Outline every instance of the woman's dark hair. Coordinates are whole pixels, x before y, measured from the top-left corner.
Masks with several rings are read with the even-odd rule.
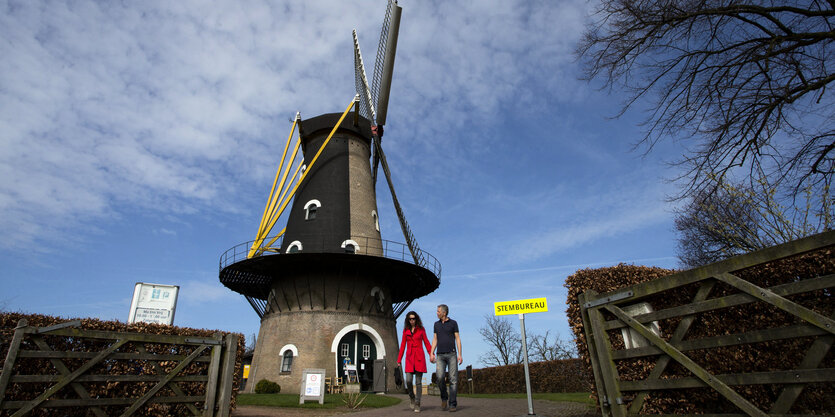
[[[410,329],[411,325],[409,321],[409,316],[414,316],[416,320],[415,321],[415,327],[418,328],[423,328],[422,322],[420,316],[414,311],[410,311],[406,314],[404,324],[404,329]]]

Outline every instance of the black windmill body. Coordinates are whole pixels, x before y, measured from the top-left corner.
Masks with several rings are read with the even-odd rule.
[[[380,142],[388,97],[400,9],[394,1],[389,1],[375,69],[375,82],[370,88],[367,83],[355,31],[354,36],[358,94],[345,112],[326,114],[303,120],[297,114],[299,141],[288,166],[279,170],[256,241],[236,246],[225,253],[220,260],[220,281],[229,288],[244,295],[262,320],[247,387],[253,387],[260,378],[273,380],[292,392],[299,389],[303,368],[321,368],[334,380],[347,377],[346,370],[355,368],[364,391],[386,391],[394,388],[393,370],[398,350],[395,320],[413,300],[434,291],[440,284],[440,265],[434,257],[418,248],[404,217],[392,185],[390,172]],[[381,239],[377,209],[375,185],[378,163],[382,165],[406,242],[399,243]],[[290,206],[285,230],[273,236],[266,236],[286,206]],[[303,156],[293,177],[287,182],[293,159],[299,147]]]

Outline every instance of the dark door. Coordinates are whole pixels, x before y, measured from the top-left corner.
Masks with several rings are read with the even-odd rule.
[[[348,381],[345,368],[346,364],[356,365],[357,376],[361,385],[361,391],[368,391],[372,389],[374,380],[373,363],[377,356],[376,348],[370,336],[360,331],[352,331],[341,337],[338,347],[338,377],[342,377],[344,382]]]

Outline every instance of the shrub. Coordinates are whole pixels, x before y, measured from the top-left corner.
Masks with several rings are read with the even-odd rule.
[[[254,390],[256,394],[265,394],[280,393],[281,388],[279,384],[275,382],[265,379],[261,379],[256,385]]]

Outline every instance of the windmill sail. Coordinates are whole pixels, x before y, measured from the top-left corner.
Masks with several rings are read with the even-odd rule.
[[[376,123],[381,126],[386,124],[387,109],[394,66],[401,14],[402,10],[396,3],[390,0],[380,37],[375,63],[372,90],[372,96],[376,104],[377,114]]]
[[[380,35],[374,68],[373,80],[370,88],[372,97],[378,113],[373,123],[381,128],[385,125],[396,50],[402,8],[398,6],[395,0],[389,0]],[[373,150],[372,179],[376,185],[377,175],[380,157],[378,151]],[[382,129],[379,129],[379,139],[382,140]]]
[[[360,49],[358,40],[357,31],[353,29],[354,50],[355,72],[355,85],[357,94],[360,100],[360,114],[371,121],[372,125],[376,124],[376,114],[372,103],[374,103],[373,99],[366,75],[363,60]]]

